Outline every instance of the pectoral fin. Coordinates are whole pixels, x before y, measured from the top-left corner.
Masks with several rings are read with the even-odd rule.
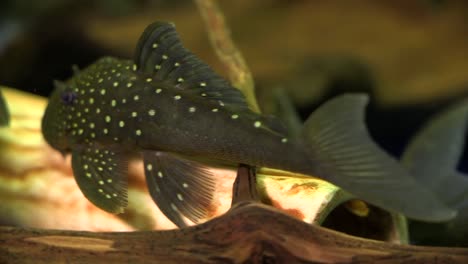
[[[169,153],[146,151],[143,153],[146,179],[149,191],[153,199],[161,210],[169,219],[179,227],[184,227],[188,225],[182,216],[184,216],[196,224],[201,218],[205,217],[210,206],[214,189],[214,182],[212,176],[208,170],[201,164]]]
[[[320,168],[320,176],[350,192],[359,198],[388,210],[400,212],[411,218],[429,221],[444,221],[454,218],[457,213],[448,207],[437,198],[434,193],[417,182],[399,162],[381,149],[378,145],[374,143],[367,131],[364,120],[365,112],[365,107],[368,101],[368,96],[361,94],[348,94],[334,98],[326,103],[313,113],[305,124],[305,137],[308,144],[308,149],[310,156]]]
[[[127,164],[122,154],[92,145],[81,148],[72,150],[72,166],[76,182],[86,198],[90,200],[96,206],[110,213],[121,213],[127,205]]]

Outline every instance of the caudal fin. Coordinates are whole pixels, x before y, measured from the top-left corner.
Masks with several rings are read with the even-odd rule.
[[[463,153],[468,127],[468,97],[432,118],[414,137],[405,151],[402,157],[402,163],[407,168],[417,181],[431,190],[443,201],[453,208],[465,211],[468,209],[468,176],[456,170]]]
[[[305,124],[304,131],[304,136],[308,145],[308,151],[312,159],[320,165],[321,177],[339,186],[361,199],[388,210],[402,213],[411,218],[426,221],[443,221],[455,218],[456,212],[445,205],[428,189],[419,184],[415,180],[403,166],[379,147],[371,138],[365,126],[365,108],[369,99],[366,94],[346,94],[334,98],[327,102],[312,114]]]

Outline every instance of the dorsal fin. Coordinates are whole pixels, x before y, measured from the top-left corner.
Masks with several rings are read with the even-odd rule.
[[[220,101],[227,105],[244,108],[248,108],[245,98],[241,92],[232,86],[223,78],[217,74],[206,64],[189,51],[184,48],[173,24],[164,22],[155,22],[147,27],[140,38],[137,46],[134,59],[139,72],[150,76],[155,81],[162,82],[174,87],[185,90],[199,96],[216,101]]]

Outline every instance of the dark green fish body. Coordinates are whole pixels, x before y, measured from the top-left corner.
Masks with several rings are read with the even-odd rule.
[[[145,30],[138,44],[134,61],[106,57],[80,71],[67,83],[56,83],[57,88],[52,95],[43,120],[43,131],[45,139],[54,147],[63,152],[71,151],[73,170],[78,184],[86,197],[102,209],[112,212],[120,212],[126,205],[126,162],[129,153],[139,152],[143,155],[146,179],[151,195],[162,211],[178,226],[185,226],[184,216],[195,222],[202,218],[210,204],[214,184],[213,179],[203,164],[191,159],[197,157],[288,170],[322,177],[373,203],[392,210],[398,210],[416,218],[439,220],[453,217],[453,212],[442,204],[427,190],[419,187],[401,166],[377,147],[371,140],[364,127],[364,108],[368,98],[361,95],[348,95],[332,100],[317,110],[305,124],[303,136],[299,138],[288,138],[286,132],[276,120],[252,112],[248,107],[242,94],[183,47],[172,25],[165,23],[154,23]],[[423,208],[433,208],[429,213]]]
[[[76,106],[69,110],[67,114],[70,144],[88,144],[92,142],[99,142],[103,145],[117,145],[130,150],[141,149],[165,151],[241,163],[285,169],[311,174],[314,168],[301,145],[290,141],[285,134],[271,130],[267,125],[271,121],[245,108],[228,107],[220,100],[211,101],[180,89],[176,89],[133,70],[133,62],[107,57],[100,60],[80,73],[73,79],[77,86],[69,91],[77,95]],[[269,146],[266,148],[252,148],[252,146]]]

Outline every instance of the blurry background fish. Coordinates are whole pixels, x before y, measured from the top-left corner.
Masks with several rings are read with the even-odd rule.
[[[373,99],[368,112],[368,123],[371,134],[381,146],[394,155],[400,156],[411,137],[429,117],[461,98],[468,96],[468,37],[466,25],[468,18],[468,2],[461,0],[426,0],[404,1],[383,0],[327,1],[238,0],[234,1],[219,1],[229,23],[233,37],[242,51],[255,77],[259,102],[265,113],[278,113],[278,102],[272,91],[283,89],[282,94],[292,99],[293,105],[304,118],[323,101],[337,94],[349,91],[363,91],[371,94]],[[192,1],[135,0],[64,1],[56,0],[40,1],[9,0],[0,2],[0,84],[45,96],[51,93],[53,79],[65,80],[71,76],[71,64],[82,68],[104,55],[131,57],[141,30],[156,19],[174,21],[186,46],[223,75],[223,69],[209,45],[201,19]],[[465,149],[457,169],[468,172],[468,156]]]

